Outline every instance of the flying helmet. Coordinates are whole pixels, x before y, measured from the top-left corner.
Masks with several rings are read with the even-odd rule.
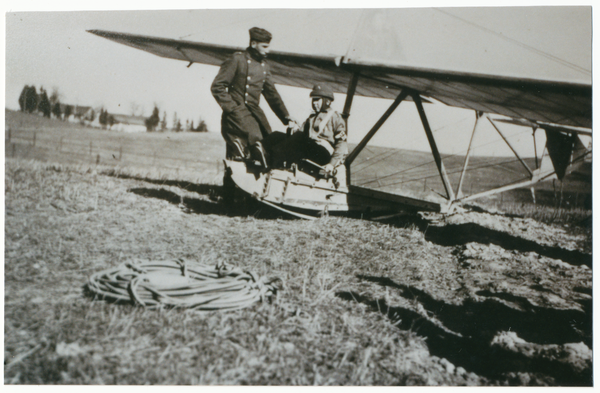
[[[325,85],[317,84],[315,85],[314,85],[313,89],[310,94],[310,97],[316,97],[327,98],[332,101],[334,100],[334,95],[332,90],[329,86]]]

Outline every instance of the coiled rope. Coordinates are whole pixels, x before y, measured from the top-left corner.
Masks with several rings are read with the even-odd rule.
[[[259,278],[252,272],[232,267],[222,263],[212,267],[182,260],[166,261],[129,262],[115,268],[97,272],[90,277],[87,286],[93,292],[105,298],[120,301],[129,301],[146,307],[155,308],[163,305],[201,310],[233,310],[247,307],[258,301],[265,301],[276,294],[284,285],[280,278]]]

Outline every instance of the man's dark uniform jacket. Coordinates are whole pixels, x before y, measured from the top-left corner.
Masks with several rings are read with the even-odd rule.
[[[248,47],[245,52],[236,52],[222,64],[219,72],[212,84],[211,89],[212,94],[223,110],[221,124],[223,137],[229,145],[236,139],[239,140],[243,147],[253,144],[272,132],[263,110],[259,107],[260,95],[264,95],[270,107],[282,122],[287,125],[289,114],[282,100],[270,78],[269,66],[265,60],[261,58],[257,51]]]

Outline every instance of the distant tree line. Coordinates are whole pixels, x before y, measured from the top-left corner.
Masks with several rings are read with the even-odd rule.
[[[103,128],[110,127],[111,127],[116,123],[115,119],[113,115],[108,113],[109,112],[105,109],[103,107],[100,111],[99,117],[98,119]]]
[[[39,93],[34,85],[25,85],[19,97],[19,106],[21,111],[29,113],[39,112],[45,117],[49,118],[53,116],[58,119],[66,120],[72,115],[81,118],[83,113],[75,113],[76,106],[60,103],[60,94],[58,88],[54,87],[50,96],[44,88],[40,87]],[[85,119],[80,119],[81,120],[93,121],[95,117],[94,109],[88,108],[89,109],[85,114]]]
[[[19,106],[21,111],[29,113],[37,112],[48,118],[52,116],[58,119],[67,120],[73,115],[83,123],[83,121],[93,122],[96,117],[96,112],[91,107],[78,107],[73,105],[63,104],[60,101],[60,94],[58,88],[54,87],[49,97],[45,88],[40,87],[39,93],[34,85],[25,85],[19,97]],[[169,131],[180,132],[208,132],[208,128],[204,120],[200,118],[195,126],[193,120],[186,119],[184,126],[181,120],[177,115],[174,111],[172,125],[170,129],[167,124],[167,114],[164,110],[162,120],[159,115],[161,110],[155,104],[152,113],[149,117],[144,119],[144,124],[148,132],[153,132],[158,131],[165,132]],[[118,122],[114,115],[109,113],[105,108],[100,108],[98,116],[98,122],[102,128],[109,128]],[[140,106],[132,102],[132,117],[136,117],[137,112]],[[141,110],[143,113],[143,106]]]
[[[41,86],[39,95],[35,86],[25,85],[21,93],[19,98],[19,102],[20,110],[25,112],[32,113],[36,111],[42,112],[44,116],[49,118],[51,116],[52,108],[52,104],[47,94],[46,90]]]
[[[161,120],[159,115],[160,111],[157,105],[155,105],[151,115],[145,119],[145,124],[148,132],[159,131],[163,132],[168,131],[167,122],[167,116],[166,111],[163,111],[163,116]],[[182,125],[181,121],[178,117],[176,112],[174,112],[172,126],[171,130],[175,132],[180,132],[184,131],[193,132],[209,132],[206,124],[202,118],[199,119],[197,128],[195,127],[193,121],[187,120],[185,126]]]

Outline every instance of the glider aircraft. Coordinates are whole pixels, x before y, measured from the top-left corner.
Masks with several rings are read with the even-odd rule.
[[[346,94],[342,115],[347,122],[355,95],[393,100],[390,106],[348,155],[333,177],[325,177],[318,167],[309,162],[292,170],[272,169],[265,173],[244,162],[226,159],[225,165],[237,187],[265,204],[303,218],[310,218],[325,214],[380,214],[384,212],[423,211],[450,213],[463,203],[517,188],[528,187],[550,179],[562,179],[591,157],[591,150],[583,145],[580,136],[591,136],[592,118],[592,94],[591,77],[572,81],[549,77],[515,76],[412,66],[392,57],[380,58],[357,55],[356,51],[349,50],[345,56],[328,56],[272,51],[268,55],[273,83],[310,89],[317,83],[327,84],[337,93]],[[352,164],[400,104],[409,100],[414,102],[428,142],[444,192],[436,194],[435,198],[401,194],[368,188],[353,183]],[[469,166],[473,138],[483,122],[489,122],[512,151],[527,174],[527,178],[498,187],[466,194],[463,185]],[[459,170],[460,178],[452,184],[424,109],[424,102],[438,101],[448,106],[472,110],[476,118],[467,152]],[[246,48],[99,30],[87,30],[95,35],[163,57],[184,61],[190,66],[195,63],[219,66],[232,54]],[[545,131],[546,143],[540,158],[535,152],[535,167],[520,156],[502,130],[502,123],[531,128],[534,146],[536,132]]]

